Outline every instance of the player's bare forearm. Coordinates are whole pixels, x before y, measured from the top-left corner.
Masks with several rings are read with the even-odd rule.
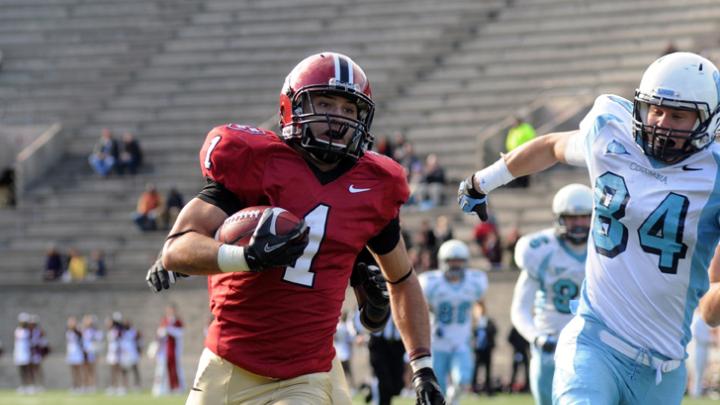
[[[421,287],[412,267],[403,239],[400,238],[395,248],[387,254],[375,256],[384,274],[385,278],[389,281],[388,290],[390,294],[391,308],[393,319],[401,333],[402,338],[407,351],[411,352],[417,348],[430,348],[430,333],[428,309]]]
[[[389,285],[389,289],[391,300],[391,306],[393,319],[400,332],[407,352],[412,352],[420,348],[428,349],[430,345],[429,311],[421,289],[421,287],[415,274],[413,274],[400,284]]]
[[[221,225],[227,216],[222,210],[195,197],[184,207],[169,234],[163,250],[163,265],[166,269],[190,275],[204,275],[220,273],[217,262],[217,256],[220,242],[214,240],[212,236],[217,228]]]
[[[720,282],[711,283],[710,288],[700,301],[700,312],[705,322],[711,327],[715,327],[720,325]]]
[[[699,304],[701,314],[706,323],[712,327],[720,325],[720,244],[715,249],[714,255],[708,269],[708,273],[710,284],[710,288],[706,294],[704,295]]]

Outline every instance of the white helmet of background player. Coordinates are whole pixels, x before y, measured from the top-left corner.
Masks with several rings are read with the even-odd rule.
[[[713,142],[720,126],[720,74],[716,66],[704,57],[688,52],[677,52],[660,57],[647,68],[635,93],[633,135],[645,154],[665,163],[674,164],[707,147]],[[690,130],[673,129],[648,124],[648,113],[651,105],[659,106],[694,112],[698,116],[694,125]]]
[[[470,252],[468,247],[463,241],[452,239],[443,243],[439,248],[437,257],[440,270],[444,272],[461,271],[466,268],[470,258]]]
[[[569,184],[560,189],[555,195],[553,199],[552,209],[556,219],[556,234],[560,237],[574,244],[582,244],[586,243],[589,235],[589,217],[591,216],[593,207],[593,194],[590,188],[581,184]],[[583,216],[588,216],[587,226],[576,224],[572,226],[568,226],[567,221],[568,216],[574,217]]]

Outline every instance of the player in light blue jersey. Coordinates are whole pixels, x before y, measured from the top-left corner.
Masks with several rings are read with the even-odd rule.
[[[680,404],[685,390],[687,373],[684,364],[693,311],[709,287],[708,267],[720,237],[720,145],[714,142],[720,124],[720,73],[712,62],[694,53],[679,52],[663,56],[651,64],[643,75],[633,102],[614,95],[599,96],[577,130],[541,136],[504,156],[491,166],[477,172],[461,183],[458,198],[462,210],[486,219],[487,193],[517,177],[541,171],[559,161],[587,167],[594,194],[594,205],[586,266],[586,276],[574,317],[559,336],[553,387],[553,404]],[[703,304],[703,314],[708,321],[720,319],[720,305]],[[713,273],[711,282],[719,279]]]
[[[422,288],[433,316],[431,346],[433,365],[441,390],[447,393],[448,404],[457,404],[462,393],[470,389],[474,363],[472,341],[472,308],[476,303],[481,301],[487,288],[487,276],[483,271],[467,268],[470,255],[467,245],[460,240],[448,240],[441,245],[438,252],[438,261],[440,269],[423,273],[419,277]],[[452,382],[449,388],[447,382],[449,378]]]
[[[570,301],[576,299],[585,276],[585,264],[593,201],[592,190],[583,184],[570,184],[560,189],[553,198],[552,209],[556,219],[554,227],[523,236],[516,245],[515,259],[522,271],[516,283],[511,309],[511,317],[513,325],[527,341],[532,343],[532,354],[530,364],[530,387],[537,405],[552,405],[552,384],[555,367],[554,354],[559,333],[571,319]]]

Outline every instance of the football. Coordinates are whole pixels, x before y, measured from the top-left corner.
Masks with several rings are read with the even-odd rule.
[[[274,210],[274,222],[271,226],[271,232],[277,235],[282,235],[291,231],[301,220],[293,214],[286,210],[278,207],[266,206],[254,206],[245,208],[228,217],[216,232],[215,239],[223,243],[241,246],[247,246],[258,223],[266,210]]]

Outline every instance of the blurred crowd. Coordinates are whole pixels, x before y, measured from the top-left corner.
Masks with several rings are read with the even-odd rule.
[[[76,394],[94,393],[103,387],[106,395],[123,395],[133,390],[140,390],[143,386],[139,364],[143,353],[157,363],[152,382],[152,393],[156,396],[171,394],[185,394],[185,384],[181,360],[184,326],[174,305],[168,305],[152,337],[146,347],[142,333],[121,313],[116,311],[105,319],[104,328],[98,324],[98,317],[93,314],[86,314],[80,317],[68,316],[66,323],[64,358],[70,370],[70,392]],[[23,312],[18,315],[18,322],[14,332],[13,361],[18,370],[20,384],[16,390],[21,394],[34,394],[44,391],[43,363],[52,350],[37,315]],[[108,379],[99,380],[98,365],[107,368],[107,373],[101,373]],[[62,348],[54,348],[57,352],[62,352]]]

